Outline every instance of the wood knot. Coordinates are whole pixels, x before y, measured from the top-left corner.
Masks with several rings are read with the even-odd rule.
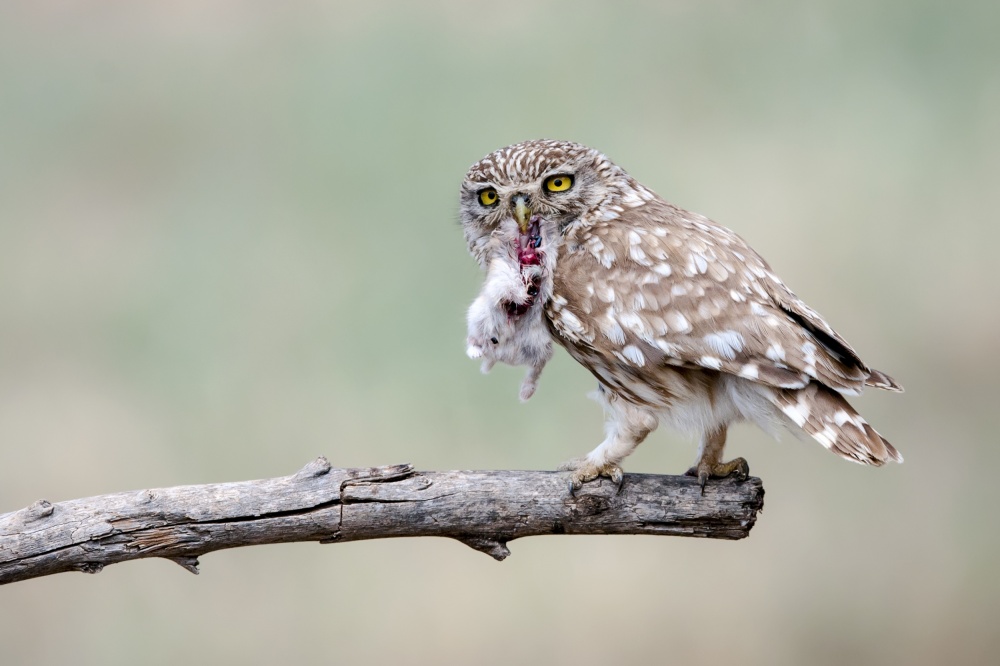
[[[501,561],[511,554],[506,545],[506,541],[501,538],[496,538],[470,535],[468,536],[453,537],[476,550],[489,555],[498,561]]]
[[[19,516],[23,523],[31,522],[45,518],[51,515],[54,510],[54,506],[48,500],[40,499],[20,511]]]
[[[325,457],[321,456],[307,464],[294,475],[294,478],[301,479],[312,478],[322,476],[330,472],[333,467]]]
[[[612,503],[610,498],[598,495],[578,495],[567,500],[568,507],[573,515],[579,517],[596,515],[605,512],[612,508]]]

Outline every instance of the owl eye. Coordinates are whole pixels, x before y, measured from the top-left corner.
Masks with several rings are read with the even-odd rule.
[[[571,175],[563,174],[549,176],[545,181],[544,184],[545,189],[549,192],[562,192],[570,189],[573,184],[573,178]]]
[[[478,195],[479,202],[484,206],[492,206],[496,204],[498,200],[498,195],[495,189],[491,188],[487,188],[480,191]]]

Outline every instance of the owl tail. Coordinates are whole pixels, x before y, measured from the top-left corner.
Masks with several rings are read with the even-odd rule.
[[[904,462],[901,454],[859,415],[841,395],[829,388],[816,382],[811,382],[806,388],[795,390],[777,390],[772,392],[771,401],[793,423],[821,443],[824,447],[853,462],[870,465],[880,466],[889,461]]]

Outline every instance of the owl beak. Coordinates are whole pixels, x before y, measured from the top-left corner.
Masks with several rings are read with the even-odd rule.
[[[513,200],[514,206],[514,212],[515,218],[522,233],[527,233],[531,215],[531,211],[528,205],[529,198],[525,195],[516,195]]]

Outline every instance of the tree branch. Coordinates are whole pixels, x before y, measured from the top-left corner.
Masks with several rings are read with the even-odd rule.
[[[214,550],[260,544],[302,541],[329,543],[400,536],[450,536],[501,561],[509,554],[506,543],[519,537],[550,534],[653,534],[735,539],[747,537],[763,504],[763,486],[757,477],[743,482],[728,479],[707,484],[704,495],[691,477],[627,474],[620,488],[607,481],[591,482],[573,496],[568,490],[566,473],[525,471],[483,471],[417,472],[407,465],[362,469],[335,469],[321,457],[291,476],[244,482],[186,486],[112,494],[51,504],[43,499],[17,512],[0,515],[0,584],[74,570],[97,574],[108,564],[149,557],[169,558],[193,573],[198,573],[198,556]]]

